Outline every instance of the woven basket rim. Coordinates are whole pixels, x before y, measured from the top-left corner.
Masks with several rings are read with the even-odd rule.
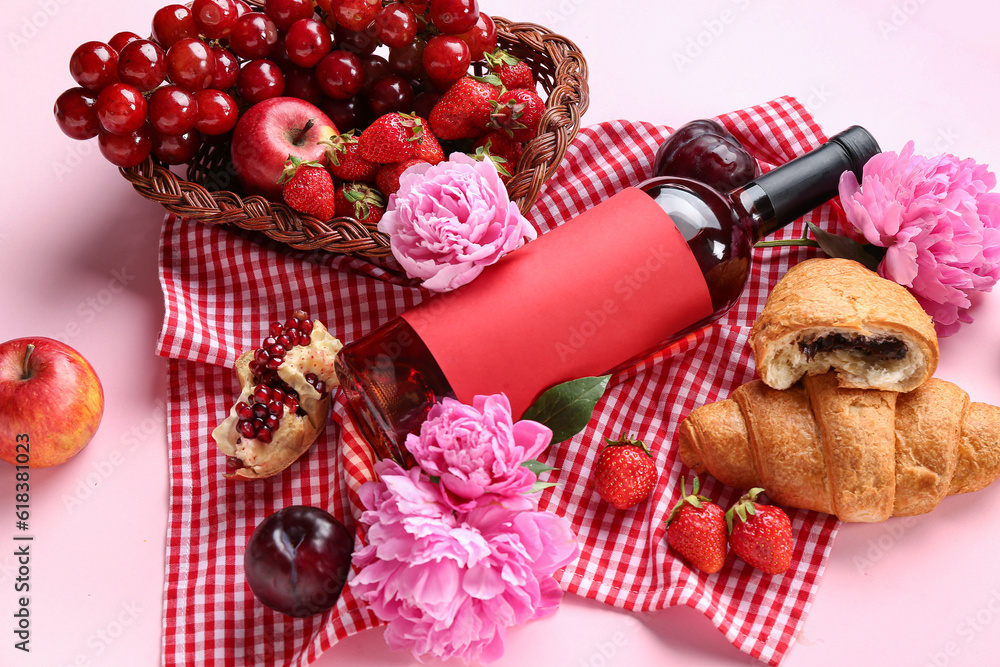
[[[325,221],[301,214],[287,206],[255,195],[242,195],[226,190],[210,191],[201,184],[183,178],[169,168],[148,157],[140,166],[118,169],[141,195],[160,204],[169,212],[209,224],[230,225],[261,233],[292,248],[371,257],[383,257],[390,254],[389,238],[374,225],[367,225],[351,218],[336,218]],[[525,215],[532,208],[545,182],[558,168],[569,146],[581,127],[581,118],[589,105],[588,67],[583,54],[571,40],[535,23],[519,23],[494,15],[500,48],[517,51],[523,59],[544,62],[546,76],[539,76],[540,84],[547,94],[546,105],[537,136],[525,145],[521,159],[507,186],[510,198]]]

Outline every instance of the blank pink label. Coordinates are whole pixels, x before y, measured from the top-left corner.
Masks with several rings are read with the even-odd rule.
[[[474,395],[505,392],[517,418],[544,390],[561,382],[601,374],[642,353],[656,350],[669,336],[708,316],[713,311],[706,282],[687,244],[670,218],[652,198],[637,188],[629,188],[508,255],[469,284],[453,292],[434,297],[402,315],[431,351],[459,400],[471,404]]]

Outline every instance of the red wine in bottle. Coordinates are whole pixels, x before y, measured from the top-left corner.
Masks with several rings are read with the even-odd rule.
[[[404,444],[406,435],[417,431],[432,405],[448,395],[470,404],[476,394],[506,393],[516,419],[544,390],[561,382],[619,370],[716,321],[737,302],[749,277],[753,244],[837,195],[840,176],[849,169],[861,177],[863,165],[881,149],[865,129],[855,126],[831,138],[827,143],[729,193],[720,193],[698,182],[674,177],[655,178],[625,190],[504,257],[466,286],[430,299],[342,349],[336,367],[352,419],[380,457],[410,463]]]

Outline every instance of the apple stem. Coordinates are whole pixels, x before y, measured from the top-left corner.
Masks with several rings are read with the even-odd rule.
[[[300,131],[293,141],[294,145],[301,146],[304,142],[305,136],[314,125],[315,123],[315,118],[310,118],[305,125]]]
[[[26,380],[30,378],[31,374],[29,366],[29,360],[35,348],[34,343],[29,343],[26,347],[22,365],[22,371],[21,380]]]

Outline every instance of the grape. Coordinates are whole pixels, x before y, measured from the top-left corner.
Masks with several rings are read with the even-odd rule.
[[[152,39],[167,50],[182,38],[196,38],[198,34],[198,29],[195,23],[190,9],[180,4],[173,4],[160,8],[154,15],[152,23]]]
[[[167,52],[167,62],[168,76],[172,82],[185,88],[192,92],[209,87],[213,80],[215,65],[215,57],[208,45],[194,38],[181,38]]]
[[[223,91],[229,91],[235,86],[239,69],[239,64],[235,56],[229,51],[221,47],[212,47],[212,51],[215,58],[215,64],[211,88]]]
[[[480,13],[477,0],[430,0],[429,17],[434,27],[444,34],[460,34],[472,29],[476,24]]]
[[[310,19],[303,19],[296,22],[289,28],[285,37],[285,47],[289,60],[300,67],[313,68],[332,50],[332,38],[329,30],[321,22]]]
[[[107,86],[118,81],[118,53],[105,43],[96,41],[89,41],[76,48],[70,59],[70,73],[78,85],[88,90],[98,92]]]
[[[68,136],[74,139],[81,140],[89,139],[98,135],[100,128],[96,113],[96,106],[97,96],[92,92],[80,87],[74,87],[63,92],[57,99],[54,106],[54,115],[61,130]]]
[[[110,133],[121,135],[128,135],[138,130],[145,124],[147,111],[147,103],[141,92],[133,86],[121,83],[114,83],[103,89],[98,95],[96,105],[96,113],[98,121],[103,129]]]
[[[336,50],[324,57],[316,67],[317,78],[320,88],[325,95],[337,99],[347,99],[359,93],[364,85],[364,71],[362,62],[357,55],[341,50]]]
[[[318,106],[322,98],[322,92],[319,86],[314,69],[292,66],[283,70],[285,82],[284,96],[299,98]]]
[[[458,35],[470,48],[472,62],[477,62],[483,60],[486,53],[491,53],[497,49],[498,43],[496,24],[488,14],[480,13],[477,23],[470,31]]]
[[[379,45],[375,24],[373,20],[371,23],[359,30],[349,30],[338,24],[334,30],[334,41],[338,48],[344,50],[361,55],[374,53]]]
[[[247,544],[244,556],[244,572],[250,589],[262,604],[281,613],[295,617],[305,617],[321,613],[333,607],[339,598],[350,569],[353,537],[340,521],[322,509],[305,506],[289,506],[269,516],[256,527]]]
[[[403,47],[412,42],[418,32],[419,22],[415,13],[408,6],[398,3],[393,3],[382,9],[375,20],[378,37],[385,45],[391,48],[398,48]]]
[[[259,12],[253,12],[242,15],[236,22],[229,37],[230,49],[237,55],[246,59],[258,59],[267,57],[274,49],[278,41],[278,29],[274,23],[266,14]]]
[[[285,86],[283,74],[278,66],[269,60],[263,59],[249,62],[242,67],[237,78],[237,90],[240,97],[245,101],[251,104],[255,104],[269,98],[281,96]]]
[[[392,112],[410,112],[414,97],[414,89],[408,80],[397,75],[390,75],[376,81],[372,86],[368,96],[369,106],[376,117]]]
[[[343,100],[324,98],[319,105],[320,109],[330,117],[336,127],[342,129],[348,129],[352,128],[360,130],[368,126],[373,120],[372,114],[365,100],[360,96],[354,96]]]
[[[167,135],[177,135],[186,133],[193,128],[197,117],[197,108],[194,96],[184,89],[176,85],[168,85],[160,88],[153,92],[148,99],[148,118],[153,130],[160,134]]]
[[[423,64],[423,56],[427,43],[422,36],[418,36],[408,46],[390,49],[388,56],[388,60],[394,71],[402,76],[412,79],[419,79],[426,74]]]
[[[106,43],[119,54],[127,44],[133,41],[140,39],[140,36],[134,33],[125,31],[116,34]]]
[[[212,136],[226,133],[234,128],[238,119],[238,108],[234,99],[224,92],[213,89],[207,89],[194,93],[194,99],[197,110],[197,116],[194,127],[199,133]]]
[[[221,39],[228,36],[239,15],[237,7],[234,0],[192,0],[191,11],[194,22],[204,36],[209,39]]]
[[[120,135],[102,131],[98,136],[98,145],[103,156],[114,165],[125,168],[136,166],[140,164],[151,154],[151,141],[149,129],[146,125],[131,134]]]
[[[131,41],[119,53],[118,69],[119,79],[123,82],[134,86],[141,91],[148,91],[153,89],[163,82],[167,72],[166,55],[163,49],[153,41],[141,39]]]
[[[271,19],[279,30],[286,31],[290,29],[293,24],[300,20],[311,19],[314,13],[313,5],[310,0],[267,0],[264,11]]]
[[[471,61],[471,53],[467,44],[458,37],[451,35],[438,35],[429,40],[423,54],[423,66],[427,75],[438,88],[445,89],[464,76],[468,71]]]
[[[154,132],[151,139],[151,153],[157,159],[169,165],[177,165],[189,162],[195,157],[202,143],[202,139],[198,132],[192,131],[179,135],[164,135]]]

